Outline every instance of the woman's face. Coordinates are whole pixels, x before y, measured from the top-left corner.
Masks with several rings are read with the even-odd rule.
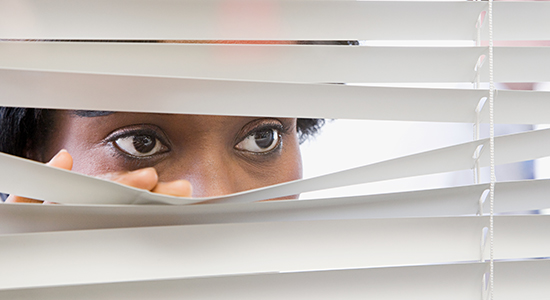
[[[73,111],[57,111],[55,118],[56,122],[51,142],[44,155],[49,159],[61,149],[67,149],[74,159],[73,171],[95,176],[113,172],[134,170],[149,167],[155,167],[161,183],[185,178],[192,183],[194,197],[202,197],[224,195],[302,178],[301,158],[296,130],[296,119],[290,118],[236,117],[140,113],[114,113],[102,116],[87,117],[78,115]]]

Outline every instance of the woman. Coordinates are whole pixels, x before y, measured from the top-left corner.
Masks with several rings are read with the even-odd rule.
[[[185,197],[206,197],[233,193],[302,178],[299,143],[319,129],[324,121],[317,119],[215,116],[89,111],[70,111],[0,107],[0,125],[2,129],[0,151],[48,163],[53,166],[115,181],[124,184],[162,194]],[[5,202],[42,202],[35,200],[11,195]]]

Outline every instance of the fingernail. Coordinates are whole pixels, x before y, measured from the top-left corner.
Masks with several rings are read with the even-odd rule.
[[[54,161],[57,158],[63,153],[67,153],[69,152],[65,149],[61,149],[58,153],[54,155],[55,156],[51,158],[49,162],[50,162]]]

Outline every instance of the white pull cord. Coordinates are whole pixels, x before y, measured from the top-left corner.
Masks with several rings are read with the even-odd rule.
[[[493,56],[493,0],[489,0],[489,9],[488,13],[489,23],[489,104],[490,126],[490,201],[490,227],[489,225],[490,238],[490,299],[493,300],[494,294],[494,196],[496,179],[495,172],[495,156],[494,133],[494,97],[495,87],[494,89]]]

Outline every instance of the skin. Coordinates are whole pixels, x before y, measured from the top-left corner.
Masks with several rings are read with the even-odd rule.
[[[302,178],[301,158],[296,130],[296,118],[275,118],[134,113],[116,113],[104,116],[82,117],[71,111],[58,111],[53,135],[46,149],[36,154],[37,158],[47,161],[49,165],[114,181],[131,186],[163,194],[186,197],[207,197],[229,194]],[[6,202],[43,202],[11,195]],[[145,144],[139,142],[143,136],[149,137],[149,148],[139,148]]]

